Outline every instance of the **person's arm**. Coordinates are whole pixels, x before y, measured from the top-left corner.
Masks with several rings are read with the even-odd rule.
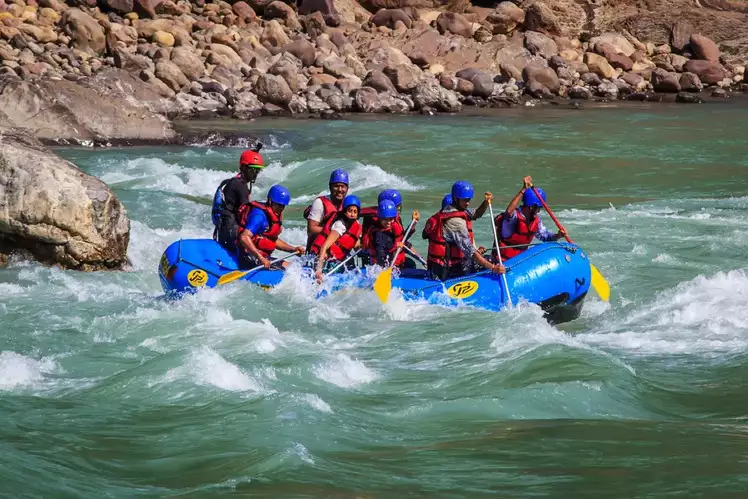
[[[557,241],[557,240],[565,237],[565,231],[560,230],[556,233],[551,232],[548,228],[544,226],[542,220],[539,220],[538,229],[535,236],[538,240],[545,242],[552,241]]]
[[[510,202],[507,208],[505,213],[509,214],[514,213],[519,205],[526,190],[532,186],[532,179],[529,175],[523,178],[523,185],[519,192],[515,196]]]
[[[315,276],[318,282],[321,282],[323,276],[322,271],[323,265],[327,257],[327,253],[330,247],[340,238],[341,234],[334,230],[330,232],[330,233],[321,248],[318,260],[317,265]]]
[[[313,201],[307,220],[307,233],[309,237],[313,237],[321,233],[324,227],[322,220],[324,213],[324,207],[322,199],[318,198]]]
[[[501,273],[505,272],[503,265],[495,265],[482,256],[480,250],[476,248],[473,242],[470,238],[465,221],[461,219],[450,219],[445,225],[445,240],[449,234],[449,238],[460,248],[464,255],[470,255],[473,260],[485,268],[494,272]]]
[[[300,255],[305,252],[305,248],[302,246],[293,246],[286,242],[280,239],[276,240],[276,248],[281,251],[290,252],[288,253],[295,252]]]
[[[249,253],[253,256],[266,268],[270,268],[270,261],[261,253],[252,240],[255,234],[260,234],[266,231],[268,226],[265,214],[258,210],[254,209],[249,214],[247,225],[239,237],[239,245],[241,249]]]
[[[475,211],[472,217],[472,220],[476,220],[482,217],[488,208],[489,203],[493,200],[493,196],[491,192],[486,192],[484,201],[479,206]]]

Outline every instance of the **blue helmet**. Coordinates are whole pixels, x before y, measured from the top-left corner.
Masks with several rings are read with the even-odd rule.
[[[379,194],[378,199],[378,203],[380,203],[384,200],[390,200],[397,206],[402,204],[402,197],[398,190],[392,189],[386,189]]]
[[[281,185],[273,185],[268,192],[268,198],[271,202],[286,206],[290,203],[291,197],[289,190],[285,187]]]
[[[447,194],[442,200],[441,209],[443,210],[449,206],[453,204],[453,198],[451,194]]]
[[[541,202],[535,193],[532,189],[527,189],[523,195],[523,205],[528,206],[537,206],[541,207],[543,206]],[[536,187],[539,194],[543,201],[546,201],[546,195],[543,189]]]
[[[342,207],[343,209],[344,210],[350,206],[354,205],[361,209],[361,204],[359,198],[355,195],[349,195],[344,198]]]
[[[391,218],[396,218],[398,214],[396,206],[394,202],[388,199],[384,199],[378,203],[378,209],[377,214],[380,219]]]
[[[341,169],[336,169],[330,174],[329,184],[340,183],[347,185],[349,185],[349,179],[348,174],[345,170]]]
[[[452,197],[454,201],[461,199],[472,199],[474,196],[474,190],[472,186],[469,182],[465,181],[458,181],[453,184],[451,192]]]

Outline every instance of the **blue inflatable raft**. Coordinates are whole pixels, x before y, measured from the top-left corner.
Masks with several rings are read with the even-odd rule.
[[[506,279],[513,304],[522,299],[542,307],[549,322],[560,323],[576,319],[581,312],[584,299],[590,287],[591,274],[590,265],[584,251],[574,244],[554,242],[534,245],[519,255],[504,262],[507,268]],[[177,296],[207,287],[216,287],[221,276],[238,270],[236,258],[215,241],[206,239],[178,240],[167,248],[160,261],[159,275],[162,286],[167,295]],[[452,306],[463,304],[493,311],[500,311],[509,303],[502,276],[485,271],[441,282],[428,279],[427,272],[421,269],[408,269],[392,280],[392,289],[400,289],[405,300],[424,300],[431,303]],[[320,292],[319,297],[344,288],[371,288],[375,276],[367,277],[365,268],[359,271],[333,275],[329,278],[330,286]],[[242,278],[266,289],[279,285],[284,276],[284,270],[261,270],[250,273]]]

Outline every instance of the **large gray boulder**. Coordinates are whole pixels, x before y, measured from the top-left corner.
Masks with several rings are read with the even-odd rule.
[[[0,75],[0,111],[5,115],[0,121],[4,126],[25,128],[42,141],[59,143],[92,141],[113,142],[168,142],[176,139],[176,134],[167,120],[156,113],[162,111],[163,103],[150,83],[137,80],[122,70],[108,70],[82,84],[65,80],[31,83],[12,76]]]
[[[62,159],[46,148],[24,129],[0,127],[0,254],[7,255],[15,251],[20,251],[43,262],[81,270],[117,269],[125,265],[129,237],[130,223],[123,206],[105,183],[84,173],[71,163]]]

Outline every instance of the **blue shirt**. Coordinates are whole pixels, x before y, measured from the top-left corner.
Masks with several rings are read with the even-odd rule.
[[[262,210],[254,207],[250,212],[247,218],[247,222],[244,228],[249,231],[254,235],[260,235],[267,231],[269,227],[269,224],[265,212]]]

